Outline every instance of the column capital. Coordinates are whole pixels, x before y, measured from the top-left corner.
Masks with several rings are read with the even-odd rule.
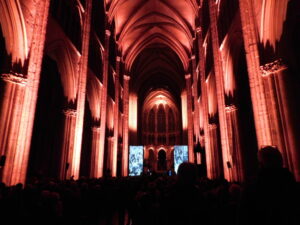
[[[26,85],[28,80],[24,74],[12,73],[3,73],[5,74],[0,74],[1,79],[7,82],[13,83],[21,85]]]
[[[238,110],[237,106],[233,105],[230,105],[225,107],[225,112],[230,112],[237,111]]]
[[[63,111],[64,115],[72,117],[76,117],[77,115],[77,111],[74,109],[64,109]]]
[[[121,61],[121,57],[119,56],[117,56],[116,59],[117,62],[120,62]]]
[[[200,33],[202,30],[202,28],[200,26],[195,29],[196,33]]]
[[[282,59],[277,59],[279,60],[276,60],[270,63],[268,63],[264,65],[260,66],[261,74],[264,77],[269,76],[271,74],[279,72],[279,71],[287,69],[287,66],[284,64]]]
[[[194,54],[191,56],[191,60],[194,60],[195,59],[195,55]]]
[[[105,33],[109,38],[111,35],[111,31],[107,29],[106,28]]]
[[[100,126],[92,126],[91,129],[93,132],[100,132]]]
[[[191,74],[186,74],[185,77],[186,81],[187,80],[191,78]]]
[[[128,75],[123,75],[124,79],[125,80],[129,81],[130,80],[130,76]]]

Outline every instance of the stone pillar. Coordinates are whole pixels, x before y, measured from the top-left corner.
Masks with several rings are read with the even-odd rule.
[[[196,137],[196,144],[199,140],[200,142],[200,130],[199,113],[198,96],[198,88],[197,86],[198,80],[196,68],[197,67],[196,63],[197,65],[196,59],[194,54],[191,58],[192,63],[193,81],[193,85],[192,83],[193,89],[194,109],[194,134]]]
[[[230,105],[225,108],[227,125],[228,125],[228,140],[229,148],[230,152],[226,154],[226,159],[223,160],[226,161],[227,167],[228,172],[230,180],[238,181],[240,182],[244,181],[245,177],[244,176],[244,168],[243,159],[240,146],[240,132],[238,118],[238,108],[234,105]]]
[[[36,12],[32,21],[32,36],[30,50],[30,56],[28,59],[28,69],[27,74],[17,74],[13,73],[7,74],[1,74],[1,79],[4,87],[1,91],[2,99],[0,99],[0,136],[0,153],[6,157],[6,161],[5,165],[2,169],[2,181],[8,185],[13,185],[19,183],[25,183],[32,133],[39,83],[42,57],[43,59],[43,53],[47,23],[49,8],[49,0],[41,0],[36,2]]]
[[[122,160],[123,158],[122,172],[122,176],[128,176],[128,157],[129,151],[128,153],[128,148],[129,142],[128,144],[129,135],[128,122],[129,116],[128,118],[129,112],[129,88],[130,76],[126,75],[124,75],[123,83],[124,81],[123,88],[123,155]]]
[[[217,6],[214,0],[209,0],[210,27],[211,36],[213,53],[214,65],[214,70],[216,78],[216,86],[217,94],[218,110],[221,141],[223,160],[224,158],[225,160],[231,150],[230,151],[228,132],[228,125],[226,120],[225,107],[224,81],[222,65],[221,57],[219,47],[219,42],[217,26]],[[226,168],[228,168],[224,159],[223,164],[225,175],[224,173],[226,179],[230,179],[229,172]]]
[[[112,136],[108,137],[107,138],[107,158],[106,165],[107,165],[105,169],[109,169],[111,173],[112,170],[112,166],[111,168],[112,164],[113,149],[114,141],[114,137]],[[111,175],[110,173],[109,175]]]
[[[211,163],[209,168],[207,168],[211,171],[209,173],[211,174],[212,178],[220,178],[222,175],[222,170],[223,170],[219,152],[219,148],[218,139],[219,138],[218,133],[218,125],[213,123],[208,125],[208,133],[210,141],[210,151],[209,156]]]
[[[22,116],[22,108],[24,99],[25,91],[27,85],[28,79],[24,75],[20,74],[14,74],[1,74],[1,81],[3,84],[1,104],[0,119],[1,117],[0,130],[0,155],[6,157],[4,168],[3,166],[2,176],[0,175],[2,178],[2,182],[3,182],[9,185],[16,183],[12,181],[19,175],[14,174],[14,168],[21,166],[22,161],[16,161],[15,158],[18,153],[17,151],[18,147],[19,124]]]
[[[255,24],[255,15],[253,9],[252,0],[239,0],[239,4],[241,20],[244,43],[247,65],[252,103],[256,132],[257,139],[259,148],[266,145],[273,145],[273,140],[272,142],[270,123],[267,111],[267,101],[263,85],[263,80],[261,75],[260,66],[259,52],[258,47],[258,37]]]
[[[79,178],[80,161],[81,155],[82,135],[83,131],[84,113],[85,109],[86,91],[87,76],[88,62],[89,47],[90,35],[91,20],[92,8],[92,0],[86,0],[86,5],[84,14],[82,34],[82,48],[81,50],[82,54],[80,59],[79,70],[78,82],[77,105],[77,114],[75,132],[74,140],[75,144],[74,143],[73,153],[70,159],[70,166],[68,176],[74,176],[75,180]]]
[[[97,178],[97,171],[96,169],[98,165],[95,159],[97,159],[100,157],[98,156],[99,152],[98,150],[100,146],[100,126],[93,126],[92,128],[91,126],[92,134],[92,141],[91,158],[90,173],[90,177],[93,178]]]
[[[64,129],[62,143],[61,153],[60,174],[59,178],[62,180],[67,179],[68,179],[72,176],[73,176],[71,168],[72,164],[72,160],[74,155],[75,135],[76,121],[77,115],[77,111],[73,109],[68,109],[63,111],[64,116]]]
[[[293,131],[292,123],[290,117],[289,106],[287,100],[285,83],[286,77],[287,66],[280,59],[270,63],[266,64],[260,67],[263,80],[264,87],[266,99],[268,103],[268,111],[270,122],[271,136],[274,144],[278,147],[282,154],[284,163],[284,166],[289,168],[293,172],[296,177],[300,177],[300,169],[298,164],[299,156],[299,152],[296,147],[294,142],[295,138],[295,135]]]
[[[186,75],[185,76],[186,83],[187,97],[187,105],[188,123],[188,146],[189,158],[189,162],[195,163],[194,162],[194,153],[193,149],[194,145],[193,138],[193,124],[192,105],[192,99],[191,80],[191,76],[192,75],[188,74]]]
[[[197,31],[198,40],[199,52],[199,74],[201,82],[201,96],[202,106],[203,114],[203,121],[204,127],[203,125],[204,133],[204,143],[206,155],[207,173],[208,178],[213,179],[213,175],[212,168],[213,163],[211,159],[211,151],[212,153],[211,145],[210,141],[211,143],[209,132],[209,126],[208,109],[208,105],[207,86],[206,82],[205,65],[205,56],[203,44],[203,40],[202,31],[200,27],[198,27],[196,31]],[[202,22],[201,20],[200,23]]]
[[[97,154],[98,158],[96,158],[96,163],[95,169],[96,173],[96,177],[102,177],[103,175],[103,167],[104,157],[105,139],[106,125],[107,105],[107,91],[109,67],[109,44],[110,36],[111,34],[109,30],[106,30],[105,35],[105,44],[104,53],[103,74],[103,81],[101,99],[101,106],[100,137],[100,147],[98,150]]]
[[[113,177],[116,177],[117,173],[117,157],[118,149],[119,123],[119,102],[120,90],[119,92],[120,86],[119,80],[120,66],[121,61],[120,63],[121,58],[118,56],[117,55],[116,61],[116,65],[115,84],[115,103],[114,108],[115,106],[114,113],[114,136],[112,153],[111,168]]]

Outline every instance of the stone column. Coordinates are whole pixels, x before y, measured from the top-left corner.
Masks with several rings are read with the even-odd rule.
[[[266,99],[268,103],[268,112],[270,121],[271,136],[274,144],[278,147],[282,154],[284,163],[284,166],[289,168],[293,172],[296,177],[300,177],[300,169],[298,164],[299,156],[299,152],[296,147],[294,142],[295,138],[295,135],[293,131],[292,123],[290,117],[289,106],[287,100],[285,83],[286,77],[287,66],[280,59],[270,63],[266,64],[260,67],[263,81]]]
[[[92,134],[92,141],[91,158],[90,173],[90,177],[93,178],[97,178],[97,173],[96,169],[98,165],[95,159],[97,159],[100,157],[98,156],[99,152],[98,150],[100,146],[100,126],[93,126],[92,128],[91,126]]]
[[[211,146],[211,142],[209,133],[208,106],[207,86],[206,82],[205,65],[205,56],[203,44],[203,40],[202,31],[200,27],[198,27],[196,31],[197,31],[198,40],[199,52],[199,74],[201,82],[201,93],[202,107],[203,113],[204,143],[206,155],[207,173],[208,178],[213,179],[213,175],[212,168],[213,163],[211,157],[211,153],[212,151]],[[201,20],[200,23],[202,22]]]
[[[228,140],[229,148],[230,152],[226,156],[227,158],[223,160],[226,161],[227,166],[227,170],[232,170],[230,171],[229,172],[229,180],[239,181],[240,182],[244,181],[244,168],[243,159],[240,146],[240,132],[238,118],[238,108],[234,105],[229,105],[231,106],[226,106],[225,110],[226,114],[226,119],[228,126]]]
[[[193,138],[193,124],[192,105],[192,99],[191,80],[191,76],[192,75],[189,74],[185,75],[186,84],[187,96],[187,105],[188,123],[188,142],[189,162],[195,163],[194,162],[194,153],[193,149],[194,145]]]
[[[123,161],[122,170],[122,176],[128,176],[128,153],[129,155],[128,149],[128,145],[129,145],[128,141],[129,135],[128,122],[129,116],[128,118],[129,112],[129,88],[130,76],[126,75],[124,75],[123,83],[124,81],[123,88],[123,158],[122,156]]]
[[[98,150],[97,154],[98,158],[96,158],[96,163],[95,169],[96,173],[96,177],[102,177],[103,175],[103,166],[104,158],[105,138],[106,125],[107,105],[107,91],[109,67],[109,44],[110,36],[111,34],[109,30],[106,30],[105,35],[105,44],[104,53],[103,74],[103,81],[101,99],[101,111],[100,132],[100,147]]]
[[[220,178],[222,175],[222,170],[223,170],[219,152],[218,135],[218,125],[213,123],[208,125],[208,133],[210,141],[210,151],[209,156],[211,163],[209,168],[207,168],[211,171],[209,173],[211,174],[212,178]]]
[[[75,180],[79,178],[80,161],[81,155],[82,135],[83,131],[84,113],[85,109],[86,91],[87,76],[88,60],[89,49],[90,35],[91,20],[92,8],[92,0],[86,0],[86,5],[84,15],[82,34],[82,47],[81,51],[82,53],[80,61],[79,68],[77,102],[77,114],[75,132],[74,140],[75,144],[73,150],[73,152],[71,156],[70,161],[69,175],[74,176]]]
[[[219,47],[219,42],[217,26],[217,6],[214,0],[209,0],[210,27],[211,36],[213,53],[214,65],[214,69],[216,80],[217,99],[218,105],[219,124],[220,128],[221,142],[223,159],[227,157],[230,151],[228,132],[228,125],[226,120],[225,107],[225,102],[224,83],[223,70],[220,52]],[[225,160],[223,160],[223,164],[225,175],[224,173],[226,179],[230,179],[229,172],[226,168],[228,168],[226,164]]]
[[[119,80],[120,66],[121,61],[120,63],[121,58],[118,56],[117,55],[116,61],[116,65],[115,84],[115,103],[114,108],[115,106],[114,113],[114,138],[113,143],[112,158],[111,162],[112,174],[113,177],[116,177],[117,173],[117,157],[118,149],[119,123],[119,102],[120,90],[119,92],[120,86]]]
[[[252,103],[256,132],[257,139],[259,148],[265,145],[272,145],[274,144],[272,140],[271,133],[270,123],[267,111],[267,101],[263,85],[263,80],[261,75],[260,66],[259,52],[258,47],[258,37],[255,24],[255,15],[253,9],[252,0],[239,0],[239,4],[241,20],[244,43],[247,65]]]
[[[72,175],[73,177],[72,171],[71,169],[74,152],[73,153],[75,142],[74,143],[75,137],[75,131],[76,125],[77,111],[73,109],[68,109],[63,111],[64,117],[64,129],[62,143],[61,153],[60,174],[59,178],[62,180],[67,179],[69,179]]]
[[[20,122],[22,115],[22,110],[25,92],[27,85],[28,79],[24,75],[20,74],[14,74],[1,74],[1,83],[3,83],[2,95],[0,116],[1,120],[0,127],[0,154],[6,158],[4,168],[3,166],[2,176],[0,175],[2,178],[2,182],[6,183],[7,185],[14,184],[15,176],[19,176],[16,174],[14,174],[14,168],[21,166],[22,161],[16,161],[15,158],[18,153],[17,151],[18,147],[18,137],[20,130]]]
[[[1,74],[1,79],[4,84],[4,88],[1,90],[2,99],[0,99],[0,136],[0,153],[6,157],[6,163],[2,170],[2,181],[6,183],[6,185],[12,185],[25,182],[30,148],[33,125],[39,84],[41,65],[43,54],[49,7],[49,0],[41,0],[36,2],[36,13],[32,19],[32,36],[30,50],[30,56],[28,59],[28,69],[27,74],[17,74],[13,73],[7,74]]]
[[[108,137],[107,138],[107,159],[106,159],[107,161],[106,162],[107,168],[104,169],[110,169],[108,170],[112,171],[112,166],[111,168],[112,164],[113,148],[114,142],[113,144],[114,140],[114,137],[112,136]]]
[[[191,58],[192,65],[193,79],[193,85],[192,83],[193,89],[194,109],[194,134],[196,137],[196,144],[199,140],[200,142],[200,130],[199,113],[198,96],[198,89],[197,85],[198,81],[197,73],[196,69],[197,65],[196,59],[194,54]]]

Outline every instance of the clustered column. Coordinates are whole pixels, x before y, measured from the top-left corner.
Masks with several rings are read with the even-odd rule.
[[[266,145],[273,145],[271,135],[270,122],[268,117],[267,108],[267,102],[265,93],[263,85],[263,81],[260,70],[259,54],[258,47],[258,40],[256,31],[255,26],[255,19],[251,0],[239,0],[239,4],[240,10],[241,20],[244,44],[245,49],[250,89],[253,109],[257,139],[259,148]]]
[[[87,78],[88,62],[89,49],[90,33],[91,22],[92,6],[92,0],[86,0],[86,9],[84,15],[82,34],[82,48],[81,50],[82,54],[80,60],[79,69],[78,86],[77,103],[77,107],[76,111],[77,111],[76,123],[75,128],[73,132],[75,132],[74,137],[74,147],[69,150],[74,152],[70,154],[70,167],[69,172],[67,178],[70,178],[70,176],[74,176],[75,180],[79,178],[80,161],[81,153],[82,136],[83,132],[84,114],[85,109],[86,89]]]
[[[197,143],[200,139],[200,132],[199,117],[199,113],[198,96],[198,92],[197,83],[198,81],[196,69],[196,58],[194,54],[191,58],[192,63],[193,81],[193,90],[194,108],[194,133],[196,137],[196,141]]]
[[[128,136],[129,131],[128,127],[128,123],[129,115],[128,117],[129,111],[129,88],[130,76],[126,75],[124,75],[123,83],[124,81],[123,88],[123,151],[122,160],[123,158],[122,167],[122,176],[127,176],[128,174],[128,144],[129,144],[128,140],[129,134]]]
[[[0,154],[7,159],[0,175],[3,182],[7,185],[12,185],[25,182],[29,155],[31,137],[32,133],[34,118],[37,97],[40,75],[40,71],[45,40],[45,36],[49,9],[49,0],[41,0],[36,2],[36,10],[32,21],[31,52],[30,56],[28,59],[28,70],[22,74],[15,73],[1,74],[1,79],[3,84],[1,104],[0,121]]]
[[[121,58],[118,56],[117,55],[116,61],[116,65],[115,84],[115,96],[114,115],[114,131],[113,148],[111,164],[112,171],[112,175],[114,178],[117,174],[117,161],[118,145],[119,125],[119,91],[120,87],[119,78]]]
[[[96,160],[94,160],[99,158],[98,154],[99,154],[98,148],[99,150],[100,146],[100,126],[95,125],[91,127],[92,133],[92,138],[91,155],[90,173],[90,177],[94,178],[97,177],[96,170]]]
[[[270,63],[264,65],[260,67],[267,102],[269,103],[267,108],[270,121],[271,121],[270,125],[272,141],[274,145],[278,146],[278,147],[282,154],[284,163],[284,166],[289,168],[295,175],[299,174],[299,169],[297,163],[298,158],[299,160],[299,154],[296,147],[294,143],[295,137],[293,132],[292,123],[290,119],[289,106],[287,102],[286,89],[285,83],[287,78],[287,67],[280,58]]]
[[[1,82],[3,83],[3,87],[2,92],[3,97],[0,115],[1,120],[0,127],[0,153],[2,157],[5,157],[5,165],[1,174],[3,182],[8,184],[13,183],[13,180],[16,175],[14,172],[14,167],[19,167],[21,162],[14,160],[17,154],[18,145],[19,125],[22,115],[22,109],[24,98],[24,92],[27,85],[28,80],[21,74],[1,74]]]
[[[191,76],[192,75],[189,74],[185,75],[187,94],[187,105],[188,123],[188,146],[189,158],[189,162],[194,162],[193,142],[193,125],[192,104],[192,99],[191,80]]]
[[[64,129],[62,146],[61,150],[61,154],[60,175],[60,179],[65,180],[63,179],[70,178],[73,174],[72,175],[71,164],[71,160],[73,159],[74,155],[74,151],[72,151],[74,148],[75,133],[76,127],[77,111],[73,109],[67,109],[63,111],[64,117]]]
[[[243,173],[243,169],[237,169],[243,166],[240,160],[238,166],[233,163],[230,157],[231,154],[240,155],[240,142],[239,138],[234,137],[230,135],[229,125],[236,130],[238,124],[231,121],[231,117],[229,117],[229,121],[227,120],[226,115],[225,95],[224,90],[224,81],[223,68],[221,59],[219,45],[219,39],[217,27],[217,6],[214,0],[209,0],[210,27],[212,43],[213,54],[214,64],[214,69],[216,77],[217,100],[218,104],[218,111],[220,127],[221,140],[223,160],[223,165],[225,178],[229,180],[235,180],[235,176],[236,177],[244,178],[243,174],[239,174],[239,172]],[[234,147],[231,143],[233,143],[232,137],[234,139],[235,143]],[[235,153],[233,153],[233,148],[235,148]],[[237,121],[237,117],[233,120]],[[234,115],[237,116],[237,114]]]
[[[103,175],[104,152],[105,142],[106,123],[107,107],[107,91],[108,79],[109,59],[109,41],[111,33],[109,30],[106,30],[105,35],[105,46],[104,53],[103,74],[103,82],[101,98],[101,106],[100,137],[100,148],[96,150],[98,151],[96,154],[97,158],[95,158],[96,162],[95,163],[95,171],[94,173],[95,177],[102,177]]]

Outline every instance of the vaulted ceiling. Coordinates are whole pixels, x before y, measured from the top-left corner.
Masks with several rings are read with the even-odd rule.
[[[109,7],[109,21],[115,24],[115,37],[118,44],[119,50],[122,54],[126,69],[132,78],[133,89],[145,98],[154,89],[166,89],[175,96],[180,96],[180,91],[185,85],[184,77],[185,71],[189,70],[190,58],[192,53],[195,24],[198,12],[198,5],[195,0],[106,0]]]

